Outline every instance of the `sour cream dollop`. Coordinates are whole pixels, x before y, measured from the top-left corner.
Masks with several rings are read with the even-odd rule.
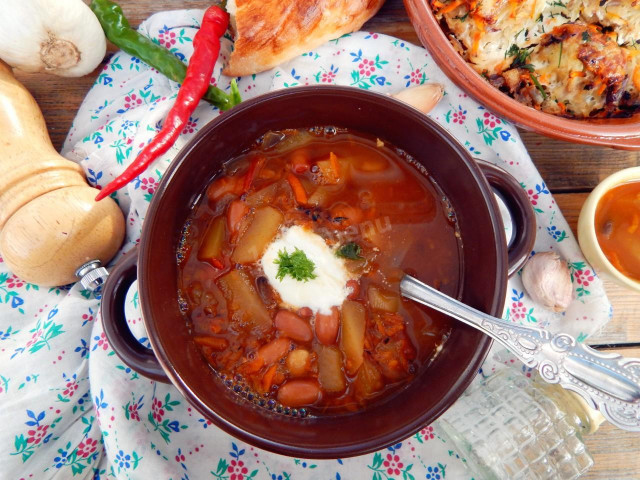
[[[296,308],[309,307],[312,311],[324,314],[331,313],[331,306],[340,306],[344,301],[351,291],[345,286],[350,277],[343,260],[335,255],[335,251],[327,245],[324,239],[315,233],[300,226],[293,226],[282,231],[267,248],[260,262],[266,277],[285,303]],[[290,254],[294,252],[296,248],[303,251],[309,260],[313,262],[315,266],[314,273],[316,278],[305,281],[299,281],[288,275],[281,280],[277,278],[278,266],[275,262],[280,251],[285,251]]]

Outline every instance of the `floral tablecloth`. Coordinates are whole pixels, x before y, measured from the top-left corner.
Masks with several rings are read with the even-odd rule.
[[[99,319],[99,300],[79,285],[48,289],[25,283],[11,274],[0,262],[0,473],[2,479],[93,478],[217,479],[221,480],[358,479],[389,480],[471,478],[460,458],[430,425],[410,438],[378,452],[356,458],[321,461],[282,457],[251,447],[220,431],[190,407],[174,387],[150,381],[123,365],[108,345]],[[536,213],[538,229],[535,252],[556,250],[569,262],[576,299],[565,314],[553,314],[530,301],[518,276],[510,280],[504,317],[510,321],[570,332],[582,341],[609,320],[611,311],[600,281],[583,258],[565,220],[523,146],[515,128],[468,97],[445,77],[424,49],[382,34],[359,32],[332,41],[270,71],[238,79],[244,99],[275,89],[307,85],[341,84],[381,92],[393,92],[429,81],[445,84],[446,96],[430,115],[458,139],[474,156],[493,162],[514,174],[527,192]],[[156,132],[179,87],[131,55],[116,53],[100,74],[79,111],[62,153],[83,166],[91,185],[105,185],[126,167]],[[162,175],[176,152],[207,122],[221,112],[201,102],[174,148],[115,196],[126,217],[127,233],[120,255],[137,243],[147,207]],[[203,11],[187,10],[154,15],[141,26],[141,31],[183,59],[190,57],[192,40]],[[133,287],[127,298],[128,321],[141,342],[148,346],[138,307],[137,291]],[[222,76],[219,60],[212,82],[227,90],[230,79]],[[487,375],[500,364],[489,358],[480,374]],[[231,40],[224,38],[222,61],[230,50]]]

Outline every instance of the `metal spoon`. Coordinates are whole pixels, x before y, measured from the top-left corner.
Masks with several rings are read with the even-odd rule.
[[[410,276],[406,275],[401,279],[400,288],[402,295],[455,318],[481,331],[506,347],[527,366],[538,370],[543,379],[550,383],[555,383],[582,396],[592,408],[599,410],[607,420],[618,427],[630,431],[640,431],[640,359],[625,358],[617,354],[600,352],[576,341],[574,337],[564,333],[555,334],[538,328],[514,324],[478,311],[442,293]]]

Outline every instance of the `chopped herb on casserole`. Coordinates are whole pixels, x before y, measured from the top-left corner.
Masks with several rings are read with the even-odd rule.
[[[640,110],[640,0],[431,0],[432,7],[456,49],[469,63],[493,85],[526,105],[549,113],[576,118],[629,116]]]

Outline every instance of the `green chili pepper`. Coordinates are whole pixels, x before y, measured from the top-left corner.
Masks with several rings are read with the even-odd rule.
[[[108,39],[114,44],[125,52],[138,58],[157,70],[168,78],[178,83],[182,83],[186,76],[187,66],[171,52],[131,28],[120,6],[109,0],[92,0],[91,8],[98,19]],[[227,110],[241,102],[235,79],[231,83],[231,95],[225,93],[217,87],[209,86],[206,93],[202,98],[222,110]]]

